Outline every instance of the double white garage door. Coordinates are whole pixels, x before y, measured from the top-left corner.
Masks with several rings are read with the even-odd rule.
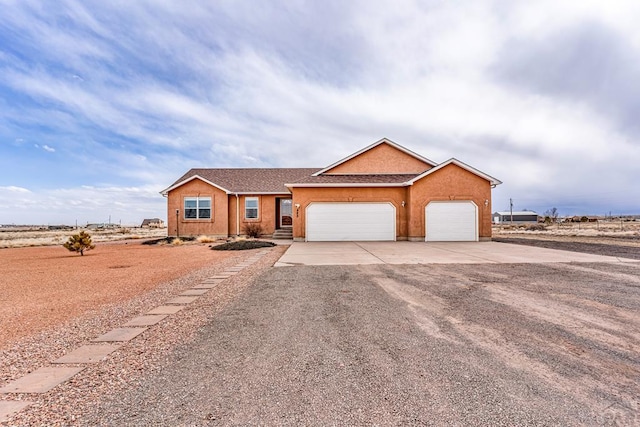
[[[394,241],[396,237],[396,216],[395,207],[389,203],[311,203],[306,210],[306,241]],[[476,205],[470,202],[432,202],[427,205],[425,213],[426,223],[426,241],[478,241],[477,224],[477,212]]]
[[[395,207],[389,203],[313,203],[306,208],[306,241],[394,241],[396,236],[395,229],[396,220]]]

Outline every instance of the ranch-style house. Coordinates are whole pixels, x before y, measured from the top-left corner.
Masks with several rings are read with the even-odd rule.
[[[192,169],[160,193],[168,199],[168,232],[170,236],[200,236],[225,237],[243,235],[246,224],[259,223],[263,236],[288,235],[297,241],[475,241],[491,239],[491,189],[502,182],[454,158],[441,163],[436,163],[385,138],[378,141],[324,168],[242,168],[220,169],[212,168]]]

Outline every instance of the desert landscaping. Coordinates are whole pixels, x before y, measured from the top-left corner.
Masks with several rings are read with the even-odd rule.
[[[4,304],[0,309],[0,349],[19,339],[65,322],[77,316],[105,305],[118,303],[154,289],[161,283],[175,279],[202,268],[219,263],[238,255],[231,252],[210,250],[209,245],[212,241],[204,236],[187,243],[179,240],[171,244],[144,245],[151,238],[159,239],[166,236],[166,229],[116,229],[90,232],[97,249],[88,252],[82,257],[63,248],[62,244],[73,231],[52,230],[4,231],[0,233],[0,263]],[[589,224],[553,225],[541,229],[529,226],[495,226],[493,232],[495,241],[527,244],[633,258],[640,258],[640,222],[604,225]]]
[[[62,323],[89,311],[98,310],[105,305],[123,302],[140,294],[151,291],[160,284],[182,276],[211,264],[221,263],[233,256],[230,252],[211,251],[206,244],[175,245],[142,245],[141,240],[98,244],[96,248],[82,256],[68,251],[61,246],[51,246],[5,249],[1,249],[0,266],[2,270],[2,290],[4,303],[0,309],[0,349],[14,341]]]

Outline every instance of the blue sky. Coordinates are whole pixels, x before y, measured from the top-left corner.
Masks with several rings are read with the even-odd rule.
[[[0,223],[66,224],[108,221],[136,224],[149,217],[166,217],[165,200],[159,193],[191,167],[324,167],[384,137],[438,162],[455,157],[505,182],[493,192],[493,210],[508,209],[511,197],[515,208],[543,211],[556,206],[561,214],[640,214],[639,149],[640,123],[640,4],[636,1],[488,1],[241,1],[62,1],[0,0]]]

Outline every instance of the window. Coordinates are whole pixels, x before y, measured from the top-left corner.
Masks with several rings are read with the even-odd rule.
[[[258,203],[258,197],[245,197],[245,219],[257,219],[259,214]]]
[[[211,219],[211,197],[186,197],[184,200],[184,219]]]

